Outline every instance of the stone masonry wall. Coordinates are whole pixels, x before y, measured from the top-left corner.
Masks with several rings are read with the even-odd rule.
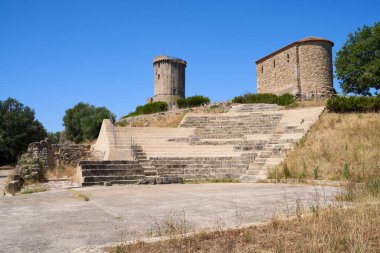
[[[167,102],[169,106],[173,106],[179,98],[185,98],[185,74],[186,62],[182,61],[183,60],[172,59],[166,56],[160,56],[155,58],[154,63],[154,96],[153,100]]]
[[[332,67],[332,50],[331,45],[327,42],[303,42],[299,47],[300,70],[300,74],[301,94],[306,98],[317,96],[324,96],[333,90]]]
[[[332,65],[332,42],[324,40],[315,41],[311,40],[301,40],[291,44],[259,60],[256,65],[257,79],[257,87],[258,93],[272,93],[278,95],[288,93],[299,96],[304,99],[315,97],[325,97],[329,96],[335,92],[333,88]]]
[[[260,63],[256,65],[257,81],[257,89],[258,93],[272,93],[278,95],[289,93],[295,95],[298,93],[297,82],[297,66],[296,47],[292,47],[283,51],[272,57],[267,59]]]
[[[76,166],[79,161],[82,160],[92,160],[91,147],[91,145],[81,144],[52,144],[52,149],[54,152],[54,166],[63,165],[71,165]]]

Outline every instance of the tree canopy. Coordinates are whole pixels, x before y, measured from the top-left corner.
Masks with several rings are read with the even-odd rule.
[[[99,133],[103,119],[111,119],[111,121],[115,121],[116,116],[109,111],[106,107],[96,107],[92,105],[85,103],[80,102],[72,108],[68,109],[63,119],[64,124],[67,138],[77,143],[87,140],[92,140],[96,139]]]
[[[37,120],[35,120],[35,114],[33,110],[27,106],[12,98],[8,98],[7,100],[3,101],[0,100],[0,164],[11,162],[15,162],[19,155],[26,151],[29,143],[42,140],[47,136],[47,132],[41,123]]]
[[[348,34],[348,39],[343,46],[337,53],[335,62],[336,70],[336,76],[340,82],[343,92],[348,93],[354,93],[362,95],[371,95],[371,89],[380,90],[380,22],[371,27],[367,26],[360,28],[353,34]]]

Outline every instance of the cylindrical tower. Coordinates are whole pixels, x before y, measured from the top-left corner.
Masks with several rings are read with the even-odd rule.
[[[330,95],[335,92],[333,85],[333,75],[332,52],[333,42],[322,38],[313,37],[309,37],[299,41],[298,40],[299,63],[299,83],[300,92],[303,98],[318,97],[325,97]]]
[[[170,107],[175,105],[177,100],[180,98],[185,98],[185,70],[187,62],[179,58],[175,58],[167,56],[161,55],[163,56],[158,56],[153,60],[154,72],[154,96],[153,101],[162,101],[167,103]]]

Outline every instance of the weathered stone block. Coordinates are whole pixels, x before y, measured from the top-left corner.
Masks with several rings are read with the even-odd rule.
[[[12,194],[14,194],[20,190],[21,190],[23,183],[23,181],[21,180],[14,180],[10,182],[9,182],[7,187],[7,191]]]

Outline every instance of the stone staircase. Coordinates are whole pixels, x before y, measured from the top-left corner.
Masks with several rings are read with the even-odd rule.
[[[190,180],[197,179],[237,179],[246,171],[251,161],[256,158],[253,156],[245,156],[241,157],[179,157],[175,158],[171,157],[156,157],[152,158],[152,165],[156,168],[159,175],[166,176],[174,176]]]
[[[191,127],[196,128],[195,135],[199,138],[217,139],[240,138],[246,135],[253,134],[267,134],[272,132],[282,118],[282,114],[249,113],[248,114],[215,116],[188,116],[180,125],[180,127]]]
[[[133,140],[132,150],[134,154],[132,158],[139,168],[135,175],[138,178],[130,178],[130,171],[126,170],[126,180],[138,180],[143,183],[160,183],[174,182],[181,182],[177,179],[223,179],[227,178],[238,179],[244,182],[254,182],[267,177],[268,170],[278,165],[318,118],[324,108],[320,107],[285,110],[281,106],[263,104],[239,105],[232,108],[228,113],[212,114],[187,114],[178,128],[132,127],[114,127],[111,135],[110,126],[106,135],[102,127],[100,137],[94,147],[95,151],[100,148],[106,153],[113,154],[106,148],[121,150],[131,149],[131,140]],[[86,170],[84,178],[89,177],[83,182],[87,185],[92,182],[102,182],[102,180],[90,178]],[[130,160],[131,158],[120,153],[117,157],[121,160]],[[110,177],[115,183],[124,179]],[[104,173],[101,179],[108,179]]]
[[[120,161],[108,160],[103,161],[80,161],[78,164],[77,176],[80,180],[82,182],[82,186],[103,185],[106,182],[113,184],[135,184],[145,177],[143,167],[136,161],[124,160]]]
[[[152,162],[147,156],[140,145],[133,146],[136,153],[136,159],[141,166],[146,177],[157,177],[157,171],[155,167],[153,165],[152,167]]]
[[[236,113],[252,112],[265,111],[277,111],[283,109],[285,107],[274,104],[255,103],[257,104],[243,104],[235,106],[232,108],[231,108],[229,112]]]

